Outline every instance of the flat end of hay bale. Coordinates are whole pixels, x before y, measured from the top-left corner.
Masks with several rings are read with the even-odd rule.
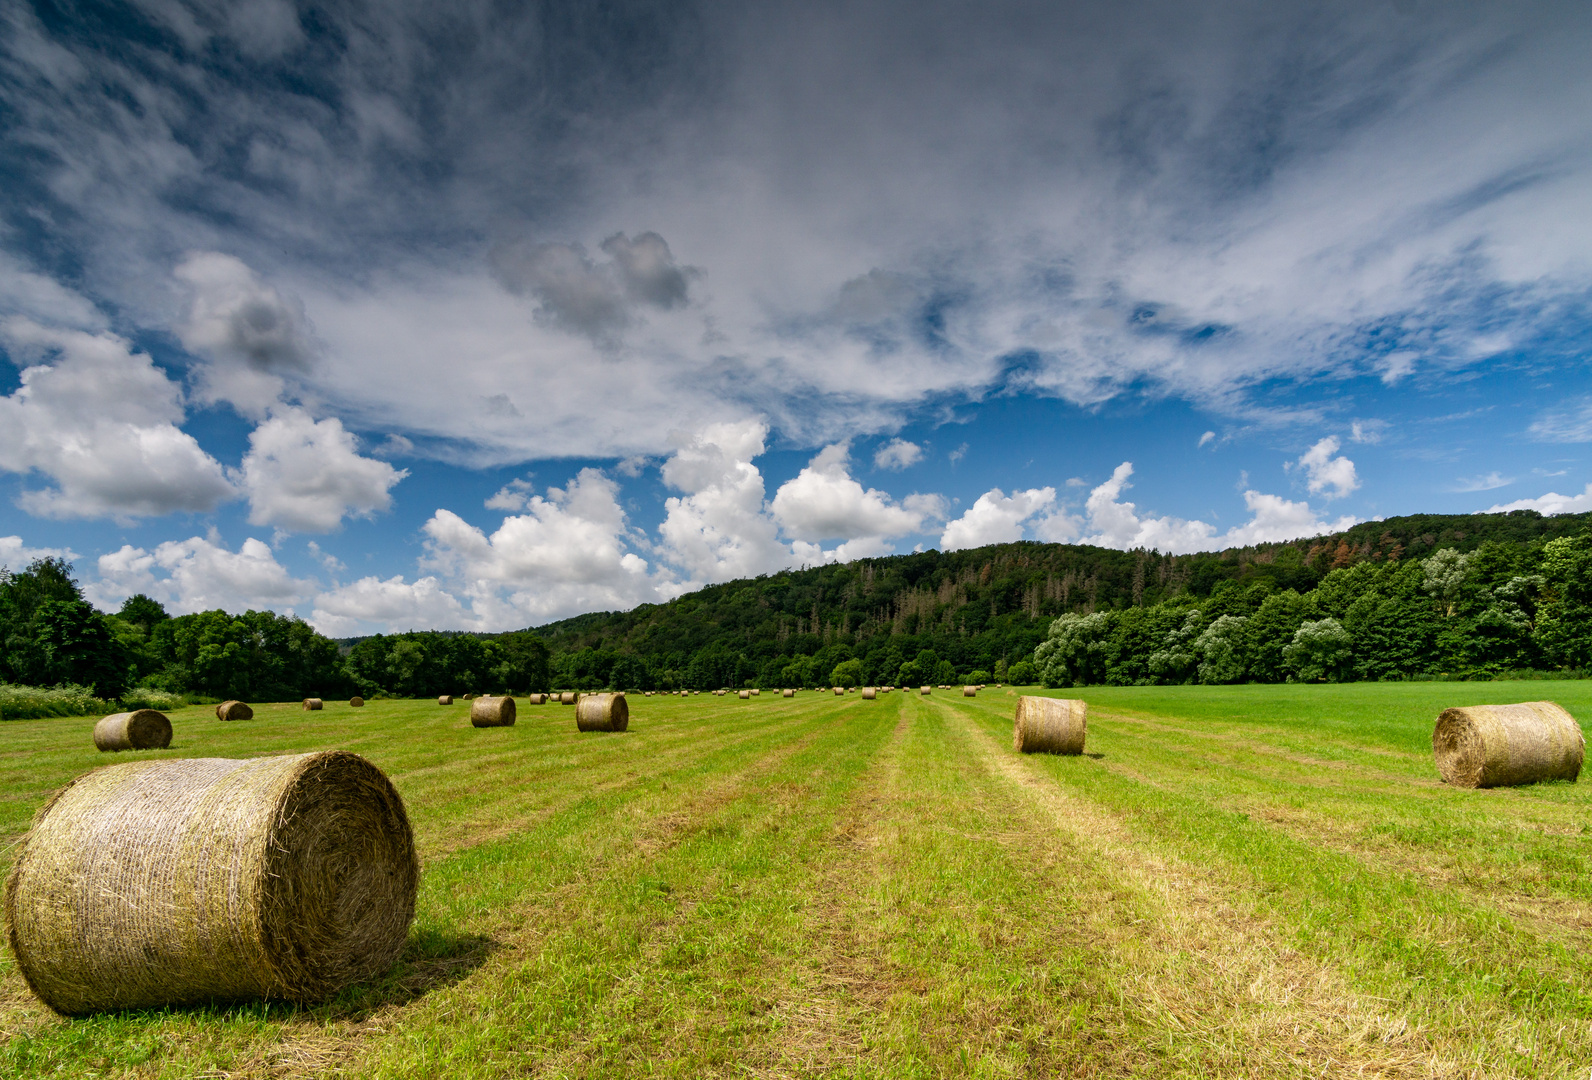
[[[226,721],[244,721],[252,719],[254,714],[251,707],[242,701],[234,700],[227,700],[216,706],[216,714],[219,720]]]
[[[364,698],[356,696],[349,700],[349,706],[354,708],[363,707],[365,704]]]
[[[323,701],[319,698],[305,698],[302,703],[302,709],[305,711],[319,711],[323,709]]]

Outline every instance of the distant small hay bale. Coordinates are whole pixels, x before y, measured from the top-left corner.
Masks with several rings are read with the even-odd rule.
[[[787,698],[792,698],[796,695],[793,689],[784,689],[782,692],[782,697]]]
[[[242,701],[228,700],[216,705],[216,715],[219,720],[226,721],[244,721],[252,719],[254,714],[251,707]]]
[[[354,696],[349,701],[349,707],[358,708],[365,706],[365,702],[363,698],[359,696]]]
[[[926,685],[925,686],[921,686],[919,691],[921,695],[930,695],[932,691],[932,687]]]
[[[1060,699],[1036,696],[1020,696],[1017,703],[1014,726],[1014,748],[1021,753],[1045,753],[1075,755],[1083,752],[1086,734],[1086,702],[1074,699]]]
[[[516,703],[514,698],[509,696],[494,697],[486,696],[473,699],[471,704],[470,719],[472,726],[479,728],[513,726],[516,719]]]
[[[752,696],[760,696],[760,688],[754,688],[750,691]]]
[[[302,703],[302,709],[305,711],[321,711],[323,707],[322,699],[318,698],[305,698]]]
[[[25,981],[48,1006],[66,1015],[265,998],[319,1001],[388,969],[402,954],[414,909],[419,870],[410,826],[400,797],[380,770],[356,754],[336,751],[245,760],[193,759],[131,762],[88,772],[57,793],[39,811],[10,874],[4,908],[10,945]]]
[[[439,695],[437,701],[439,705],[451,705],[453,702],[453,697],[450,695]]]
[[[461,700],[465,701],[469,701],[473,700],[477,696],[472,693],[467,693],[462,696]]]
[[[564,692],[558,695],[560,705],[572,705],[576,703],[577,695],[573,692]]]
[[[629,717],[626,696],[623,692],[583,694],[576,710],[577,727],[580,732],[623,732],[627,730]]]
[[[978,687],[970,685],[963,687],[963,697],[976,697]]]
[[[738,692],[738,699],[747,700],[752,696],[750,690],[743,689]]]
[[[112,751],[168,748],[172,737],[172,728],[168,717],[158,711],[149,708],[108,715],[97,722],[93,731],[95,747],[101,751]]]
[[[535,705],[541,705],[546,702],[548,695],[541,693],[532,693],[527,696],[528,703]]]
[[[877,692],[875,688],[871,687],[864,687],[860,696],[865,700],[875,700],[877,697]]]
[[[1584,758],[1585,739],[1574,717],[1554,702],[1540,702],[1448,708],[1439,715],[1431,741],[1438,770],[1444,782],[1459,787],[1482,788],[1523,785],[1551,779],[1577,780]]]
[[[837,696],[843,696],[845,692],[844,688],[838,686],[833,688],[833,693]]]

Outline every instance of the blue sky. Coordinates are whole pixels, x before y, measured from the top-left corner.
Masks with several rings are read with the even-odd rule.
[[[109,609],[139,590],[180,611],[257,606],[297,612],[334,635],[422,627],[504,629],[665,598],[708,582],[805,563],[1026,538],[1184,551],[1310,535],[1381,515],[1519,508],[1592,510],[1592,69],[1592,12],[1583,5],[1336,4],[1291,11],[1267,4],[537,4],[508,15],[490,5],[165,1],[53,6],[3,1],[0,35],[0,564],[67,552],[94,600]]]

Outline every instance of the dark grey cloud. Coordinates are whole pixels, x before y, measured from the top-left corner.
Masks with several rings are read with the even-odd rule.
[[[630,238],[620,232],[601,243],[601,251],[610,257],[605,263],[592,260],[580,244],[534,243],[499,245],[489,256],[495,276],[511,292],[532,297],[539,302],[538,314],[547,324],[602,340],[632,323],[635,308],[645,306],[666,310],[686,305],[690,281],[699,271],[676,264],[665,239],[651,231]]]

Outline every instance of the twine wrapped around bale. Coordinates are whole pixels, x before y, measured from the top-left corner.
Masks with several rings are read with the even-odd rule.
[[[149,708],[106,716],[97,722],[93,732],[94,745],[101,751],[113,751],[147,749],[163,749],[169,746],[173,734],[169,719],[161,712]]]
[[[251,706],[241,701],[229,700],[216,705],[216,717],[222,721],[244,721],[252,719],[254,715]]]
[[[969,685],[963,687],[963,697],[976,697],[978,687]]]
[[[1081,754],[1084,748],[1086,732],[1086,702],[1074,699],[1060,699],[1036,696],[1020,696],[1017,703],[1014,727],[1014,749],[1023,753]]]
[[[1585,745],[1583,733],[1574,718],[1555,702],[1539,702],[1449,708],[1439,715],[1432,738],[1433,751],[1441,778],[1448,784],[1469,788],[1523,785],[1551,779],[1577,780],[1583,761]]]
[[[478,728],[488,727],[513,726],[516,719],[516,703],[514,698],[509,696],[494,697],[490,696],[476,698],[471,702],[470,717],[471,725]]]
[[[335,751],[249,760],[189,759],[119,764],[85,774],[60,791],[40,810],[11,871],[4,906],[10,945],[24,979],[46,1004],[65,1015],[268,997],[315,1002],[388,969],[402,953],[413,912],[419,870],[410,827],[401,799],[381,770],[356,754]]]
[[[322,699],[318,698],[305,698],[302,703],[302,709],[305,711],[321,711],[323,707]]]
[[[577,729],[582,732],[625,732],[628,726],[628,705],[624,692],[584,694],[576,707]]]
[[[560,704],[565,705],[571,705],[575,704],[577,695],[572,692],[565,692],[558,695]]]
[[[877,696],[877,692],[875,688],[871,687],[865,687],[862,691],[862,699],[867,700],[875,700]]]

